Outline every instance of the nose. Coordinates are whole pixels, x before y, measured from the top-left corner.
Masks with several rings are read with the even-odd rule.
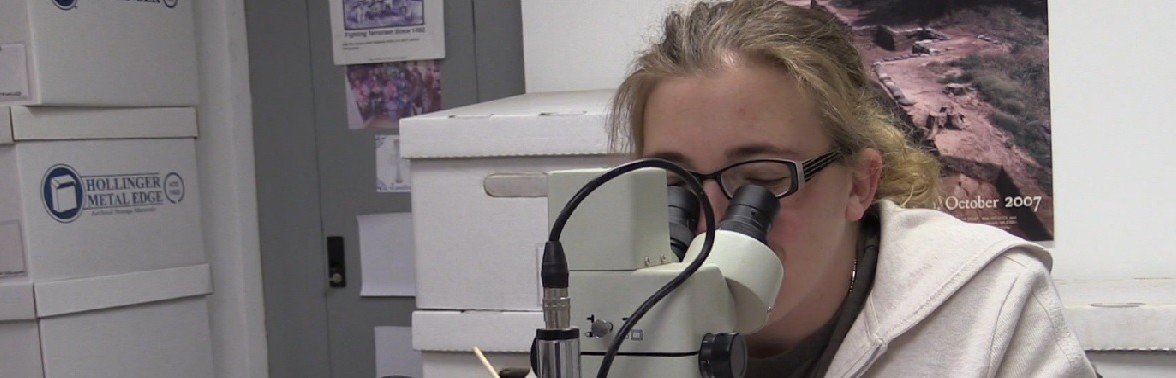
[[[714,211],[716,228],[718,223],[725,215],[725,211],[728,205],[728,201],[717,181],[713,180],[707,180],[703,182],[703,188]],[[700,211],[699,220],[695,229],[696,234],[702,234],[706,231],[705,215]]]

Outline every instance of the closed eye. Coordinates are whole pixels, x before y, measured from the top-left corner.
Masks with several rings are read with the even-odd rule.
[[[747,178],[746,181],[751,184],[761,186],[773,186],[781,184],[786,184],[791,179],[787,175],[782,177],[772,178]]]

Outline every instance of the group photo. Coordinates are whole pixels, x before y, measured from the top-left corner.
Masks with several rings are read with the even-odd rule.
[[[358,113],[359,117],[350,121],[349,129],[397,129],[401,118],[441,110],[440,83],[440,63],[436,61],[413,61],[404,62],[351,65],[347,66],[347,82],[349,95],[353,100],[354,108],[348,111],[353,114]]]

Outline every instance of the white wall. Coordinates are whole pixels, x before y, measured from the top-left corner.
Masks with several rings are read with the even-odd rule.
[[[522,5],[525,78],[527,93],[542,92],[617,88],[628,70],[628,64],[645,45],[660,32],[661,21],[671,7],[682,7],[694,0],[609,0],[575,1],[523,0]]]
[[[196,7],[201,103],[199,108],[200,136],[197,143],[205,232],[205,240],[212,269],[214,293],[208,297],[216,377],[268,377],[268,372],[257,219],[253,139],[244,10],[244,0],[192,0]]]
[[[1172,348],[1176,324],[1176,294],[1166,295],[1167,301],[1144,293],[1143,286],[1161,285],[1176,288],[1176,229],[1176,204],[1169,200],[1176,180],[1171,168],[1176,161],[1176,132],[1171,91],[1176,85],[1176,71],[1171,62],[1176,56],[1176,2],[1165,0],[1132,0],[1128,1],[1070,0],[1050,2],[1050,50],[1056,230],[1054,277],[1058,279],[1063,298],[1100,297],[1100,301],[1112,303],[1137,302],[1152,306],[1148,310],[1139,309],[1139,322],[1099,324],[1098,328],[1114,328],[1099,338],[1110,340],[1155,339],[1157,335],[1169,335],[1163,343]],[[1176,376],[1176,353],[1166,352],[1096,352],[1088,354],[1104,376]],[[1140,350],[1158,346],[1138,344]]]
[[[1051,42],[1051,88],[1055,182],[1056,251],[1055,277],[1065,279],[1176,278],[1176,235],[1172,226],[1176,224],[1176,203],[1170,201],[1176,178],[1171,172],[1176,159],[1176,120],[1171,92],[1176,85],[1176,71],[1171,62],[1176,56],[1176,2],[1159,0],[1101,1],[1095,0],[1051,1],[1050,16]]]

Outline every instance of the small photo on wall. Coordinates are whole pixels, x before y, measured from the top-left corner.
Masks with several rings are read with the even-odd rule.
[[[348,65],[346,71],[347,86],[348,124],[350,129],[375,129],[399,131],[399,120],[411,116],[433,112],[441,109],[441,77],[439,60],[426,60],[403,62]]]
[[[407,159],[403,159],[400,155],[399,135],[375,135],[376,163],[376,190],[380,193],[409,192],[411,187],[409,172],[409,163]]]

